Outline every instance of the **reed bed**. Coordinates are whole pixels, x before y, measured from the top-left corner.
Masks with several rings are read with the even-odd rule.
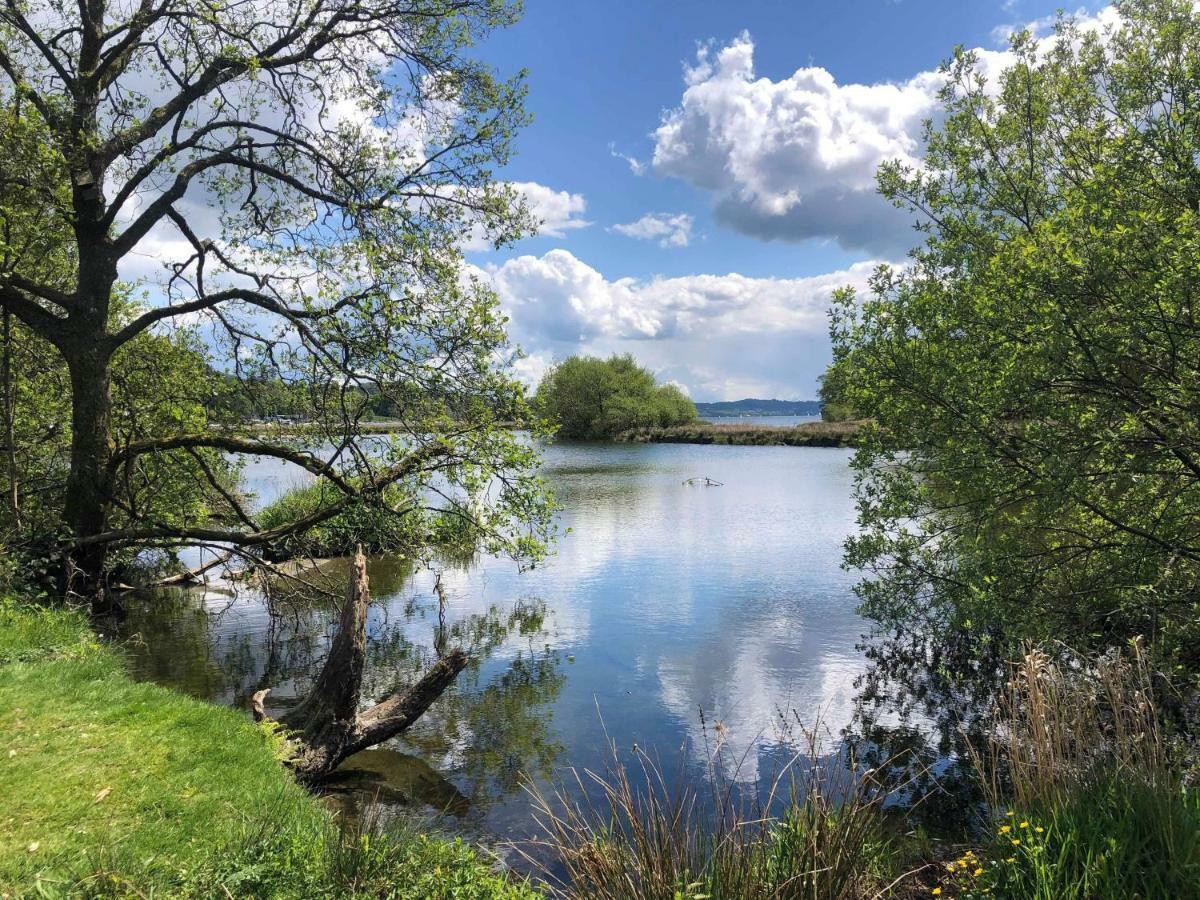
[[[605,772],[570,770],[566,783],[548,794],[530,788],[542,836],[516,849],[538,871],[552,897],[606,900],[860,900],[894,895],[916,873],[896,871],[898,858],[884,803],[890,791],[869,771],[842,752],[823,758],[817,729],[802,729],[806,744],[774,776],[764,798],[757,790],[739,791],[736,771],[727,777],[730,761],[718,728],[718,740],[707,760],[707,789],[685,780],[669,784],[662,767],[646,752],[637,748],[624,760],[614,745]]]
[[[684,443],[734,445],[844,447],[852,444],[863,423],[851,422],[815,422],[792,426],[781,426],[698,422],[685,425],[636,429],[619,434],[615,439],[621,442],[652,443]]]
[[[1200,898],[1200,796],[1188,783],[1184,763],[1169,741],[1156,700],[1168,683],[1153,672],[1140,639],[1091,661],[1030,647],[1015,666],[985,742],[970,749],[994,818],[985,823],[978,851],[969,849],[950,864],[938,888],[964,900],[987,897],[1028,898],[1035,900],[1125,900],[1129,898]]]

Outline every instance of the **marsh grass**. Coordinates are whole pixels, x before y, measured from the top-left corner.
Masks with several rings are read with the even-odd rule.
[[[733,775],[719,730],[715,748],[708,756],[707,789],[682,776],[678,783],[668,783],[661,765],[646,752],[637,748],[626,762],[613,744],[605,772],[570,770],[567,782],[548,794],[531,788],[540,837],[517,849],[540,873],[554,896],[603,900],[854,900],[886,896],[914,874],[898,870],[904,857],[884,806],[890,791],[843,752],[824,757],[817,729],[801,729],[805,745],[777,772],[763,798],[756,789],[742,790],[736,774],[746,759],[734,761]]]
[[[806,423],[794,426],[780,426],[699,422],[668,427],[651,427],[634,429],[619,434],[615,439],[620,442],[683,443],[729,445],[842,447],[852,444],[862,425],[859,421]]]
[[[986,790],[994,809],[1008,801],[1020,807],[1060,805],[1099,778],[1131,779],[1148,787],[1178,783],[1155,700],[1153,674],[1140,639],[1131,642],[1128,651],[1113,650],[1093,660],[1084,661],[1066,653],[1065,662],[1057,661],[1040,649],[1031,646],[1014,668],[997,708],[986,745],[971,747],[977,769],[986,776]]]
[[[972,755],[997,820],[988,824],[989,835],[979,853],[969,853],[951,865],[947,885],[964,898],[993,896],[1039,900],[1121,900],[1128,898],[1200,898],[1200,796],[1188,786],[1172,753],[1155,700],[1155,678],[1140,640],[1090,661],[1063,654],[1058,662],[1040,649],[1030,648],[1017,664],[995,713],[987,743],[972,746]]]

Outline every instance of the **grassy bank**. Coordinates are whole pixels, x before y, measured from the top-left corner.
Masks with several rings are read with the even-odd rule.
[[[279,740],[238,713],[129,679],[119,653],[96,642],[81,615],[0,600],[0,896],[368,897],[527,900],[537,895],[526,886],[497,875],[471,848],[422,835],[409,826],[355,834],[343,833],[320,803],[294,783],[278,761]]]
[[[851,444],[860,427],[860,422],[815,422],[792,426],[778,426],[698,422],[674,427],[637,429],[621,433],[615,440],[623,442],[654,443],[681,443],[727,445],[840,447]]]

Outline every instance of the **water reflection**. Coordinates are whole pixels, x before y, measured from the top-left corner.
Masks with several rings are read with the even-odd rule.
[[[348,809],[375,795],[383,802],[419,803],[508,838],[531,830],[524,778],[544,785],[561,766],[602,769],[612,742],[622,754],[637,746],[657,748],[667,780],[704,771],[708,761],[701,718],[720,723],[735,766],[723,774],[752,783],[768,777],[795,748],[779,727],[780,715],[794,708],[810,721],[820,715],[833,733],[850,724],[856,712],[854,683],[867,666],[857,645],[866,626],[854,612],[853,574],[840,570],[841,544],[855,524],[848,451],[842,449],[600,444],[549,447],[545,474],[563,506],[558,554],[545,565],[521,574],[509,560],[443,561],[436,571],[412,569],[404,559],[372,559],[367,692],[376,697],[409,680],[435,656],[440,641],[471,648],[475,661],[454,689],[408,734],[349,762],[337,793]],[[194,694],[241,707],[261,687],[272,687],[271,702],[285,705],[306,688],[322,658],[333,626],[331,597],[341,596],[342,562],[305,576],[330,593],[277,589],[267,596],[247,585],[211,585],[206,591],[168,591],[140,597],[124,627],[139,673]],[[251,470],[252,487],[266,503],[294,478],[264,464]],[[706,474],[724,487],[687,486],[685,480]],[[440,605],[434,580],[440,576],[445,603]]]

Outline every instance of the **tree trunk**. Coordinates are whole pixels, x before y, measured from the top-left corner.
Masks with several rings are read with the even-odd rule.
[[[0,380],[3,384],[4,428],[7,470],[7,499],[14,527],[19,534],[22,530],[20,507],[20,494],[15,435],[15,394],[12,363],[13,347],[12,316],[8,308],[2,311],[3,327],[3,359],[0,365]]]
[[[111,413],[109,358],[98,346],[102,339],[102,332],[100,337],[73,342],[63,351],[70,373],[72,392],[72,434],[70,467],[64,501],[64,521],[76,542],[102,533],[107,528],[109,508],[108,466],[112,451],[110,431]],[[89,598],[96,611],[108,611],[108,600],[104,585],[106,546],[100,543],[77,543],[67,555],[64,574],[66,592]]]
[[[409,728],[449,687],[469,661],[466,653],[456,648],[437,662],[407,691],[391,695],[365,712],[358,711],[365,660],[366,638],[365,629],[369,596],[366,560],[359,548],[352,561],[348,592],[339,623],[326,663],[308,695],[278,721],[290,731],[297,747],[288,764],[302,781],[313,782],[331,774],[345,758],[384,741]],[[267,689],[253,694],[252,707],[256,722],[264,720]]]

